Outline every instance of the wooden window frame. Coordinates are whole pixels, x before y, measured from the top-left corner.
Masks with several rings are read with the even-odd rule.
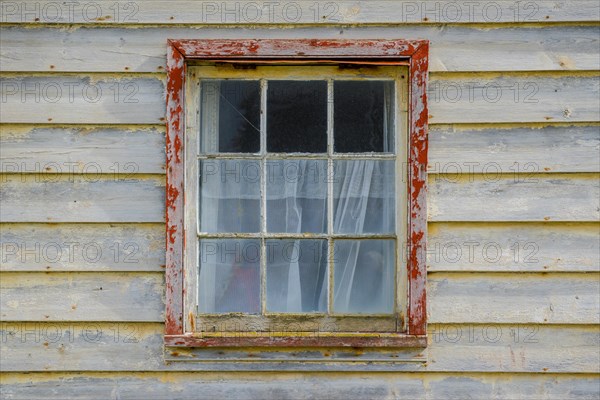
[[[274,39],[252,40],[168,40],[167,52],[166,177],[166,303],[164,344],[169,347],[367,347],[427,347],[426,304],[426,171],[428,142],[427,135],[428,112],[427,107],[428,53],[429,42],[425,40],[282,40]],[[184,323],[185,273],[184,169],[186,66],[195,60],[213,62],[228,62],[265,64],[272,63],[298,64],[302,63],[400,65],[408,67],[408,107],[407,192],[408,196],[407,247],[407,328],[403,333],[327,332],[311,333],[287,332],[277,335],[271,332],[253,333],[220,332],[213,335],[199,332],[186,332]],[[194,316],[191,312],[189,326],[194,326]]]

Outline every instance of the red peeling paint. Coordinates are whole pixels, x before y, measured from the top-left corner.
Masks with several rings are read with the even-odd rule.
[[[304,337],[270,338],[246,338],[245,346],[359,346],[391,346],[401,344],[412,346],[426,345],[426,249],[427,226],[426,204],[427,178],[426,172],[428,145],[427,131],[428,125],[427,93],[429,41],[423,40],[354,40],[308,39],[293,40],[281,39],[252,39],[224,40],[168,40],[167,72],[166,155],[167,186],[166,197],[166,231],[167,239],[166,262],[166,329],[165,344],[172,346],[237,346],[229,338],[201,338],[185,334],[183,324],[183,267],[185,231],[183,221],[183,207],[185,194],[183,190],[183,154],[185,110],[183,102],[184,96],[186,59],[195,59],[224,62],[245,60],[255,62],[288,62],[309,60],[319,62],[361,62],[385,65],[409,65],[410,82],[409,87],[409,140],[408,163],[409,218],[408,225],[409,250],[407,268],[409,280],[408,285],[408,331],[395,338],[385,337],[343,339],[339,337],[308,339]]]
[[[427,139],[428,125],[427,92],[428,68],[428,42],[423,42],[411,57],[409,70],[410,78],[410,108],[409,169],[409,235],[410,239],[408,265],[409,287],[408,310],[408,334],[425,335],[427,330],[426,319],[426,238],[427,227],[426,200],[428,137]]]
[[[233,337],[221,336],[203,336],[195,334],[165,336],[165,345],[169,347],[271,347],[275,346],[288,347],[353,347],[357,348],[372,347],[411,347],[424,348],[427,344],[427,336],[410,336],[399,334],[395,335],[367,336],[334,336],[320,336],[316,334],[312,336],[275,336],[271,335],[259,336],[246,336],[242,333],[238,336]]]
[[[166,237],[167,241],[166,258],[166,334],[183,334],[183,323],[182,319],[183,307],[183,197],[179,194],[183,193],[183,160],[182,153],[183,149],[184,119],[184,111],[183,96],[185,77],[185,58],[170,41],[168,47],[167,73],[166,120],[166,187]]]

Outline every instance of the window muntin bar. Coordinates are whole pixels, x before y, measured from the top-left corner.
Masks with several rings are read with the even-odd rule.
[[[393,146],[386,152],[334,153],[334,98],[334,82],[340,80],[336,78],[327,80],[327,153],[267,153],[267,111],[266,113],[268,82],[277,79],[265,78],[259,80],[261,89],[260,144],[259,153],[214,153],[196,154],[199,160],[258,160],[261,166],[260,183],[260,232],[203,232],[198,230],[198,239],[255,238],[259,239],[261,244],[260,276],[261,288],[261,314],[267,313],[267,265],[268,259],[266,245],[267,240],[302,239],[326,239],[328,243],[328,261],[327,266],[329,287],[328,291],[327,310],[330,315],[333,311],[334,259],[334,244],[338,239],[351,240],[364,240],[385,239],[397,241],[397,230],[387,233],[334,233],[333,229],[334,219],[333,210],[334,196],[334,183],[332,179],[327,179],[327,226],[326,233],[314,233],[268,232],[267,215],[267,184],[268,174],[267,161],[277,160],[310,159],[327,161],[327,176],[331,178],[334,174],[334,160],[384,160],[397,161]],[[353,315],[352,312],[341,312],[334,315]],[[400,264],[396,261],[392,268],[398,269]],[[398,300],[398,294],[394,293],[392,298]],[[396,131],[392,127],[393,137]],[[398,181],[392,180],[396,186]],[[380,77],[372,80],[382,80]],[[396,304],[393,309],[398,309]],[[386,79],[386,82],[394,82]],[[396,208],[398,202],[396,197]]]

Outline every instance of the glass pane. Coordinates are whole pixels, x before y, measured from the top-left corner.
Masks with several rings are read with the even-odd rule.
[[[375,81],[334,81],[334,150],[341,153],[358,152],[394,152],[393,141],[393,82]]]
[[[350,234],[369,233],[393,233],[395,229],[395,162],[391,160],[335,160],[334,165],[334,232]]]
[[[267,151],[272,152],[293,152],[324,153],[327,149],[327,81],[268,81],[267,100]]]
[[[209,233],[224,232],[260,232],[260,164],[258,160],[237,160],[206,160],[200,161],[199,170],[200,199],[199,204],[200,231]]]
[[[201,82],[201,130],[200,151],[204,153],[229,152],[251,153],[260,151],[260,86],[259,81],[225,80],[210,80]]]
[[[334,244],[334,311],[340,313],[393,313],[394,309],[395,265],[395,248],[393,240],[336,240]]]
[[[327,229],[327,160],[304,160],[290,159],[288,160],[271,160],[267,162],[267,228],[269,232],[302,233],[324,233]]]
[[[231,312],[260,313],[260,240],[256,239],[201,239],[200,243],[199,299],[199,313],[220,313]]]
[[[327,240],[295,240],[267,240],[267,310],[274,312],[310,312],[327,311]]]

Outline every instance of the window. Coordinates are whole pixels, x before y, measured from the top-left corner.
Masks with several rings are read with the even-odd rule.
[[[167,117],[167,313],[165,344],[169,346],[425,346],[425,204],[427,44],[423,42],[385,41],[372,42],[261,40],[257,41],[171,41],[169,47]]]

